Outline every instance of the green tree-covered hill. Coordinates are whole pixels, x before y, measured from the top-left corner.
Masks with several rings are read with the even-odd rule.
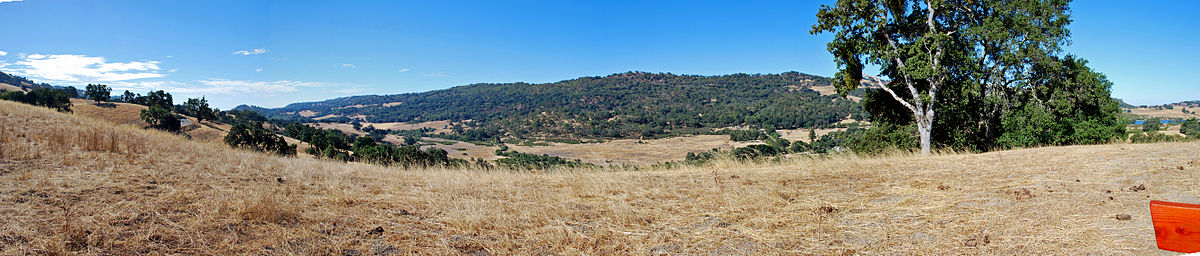
[[[444,120],[467,123],[459,131],[470,140],[480,140],[499,136],[569,138],[638,138],[700,133],[723,127],[746,126],[754,128],[781,129],[827,126],[849,117],[862,120],[865,114],[858,102],[835,95],[822,95],[809,87],[829,85],[829,78],[794,72],[778,74],[738,74],[714,76],[680,75],[661,73],[628,72],[601,77],[585,77],[557,82],[540,84],[520,83],[480,83],[420,93],[345,97],[318,102],[298,103],[275,109],[239,105],[235,110],[252,110],[273,118],[307,121],[311,118],[333,115],[341,117],[321,121],[349,122],[355,117],[370,122],[416,122]],[[861,91],[850,92],[851,96],[863,96]]]

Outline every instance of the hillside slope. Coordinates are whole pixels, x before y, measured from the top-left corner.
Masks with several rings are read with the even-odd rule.
[[[725,255],[816,254],[820,255],[943,254],[1175,255],[1155,249],[1147,206],[1150,199],[1200,203],[1200,143],[1126,144],[1042,148],[977,154],[861,159],[847,156],[821,160],[799,158],[766,164],[719,162],[711,167],[635,172],[564,171],[549,173],[455,170],[406,170],[359,164],[277,157],[231,149],[217,143],[190,141],[178,136],[0,100],[0,224],[0,254],[279,254],[472,254],[477,255],[542,254],[712,254]],[[1115,220],[1117,214],[1131,214],[1132,220]]]
[[[694,133],[701,130],[744,125],[759,128],[795,129],[834,124],[849,117],[862,121],[864,113],[857,101],[830,95],[829,79],[796,72],[760,75],[739,74],[716,76],[679,75],[656,73],[629,72],[600,77],[588,77],[543,84],[515,83],[491,84],[475,84],[420,93],[347,97],[318,102],[292,104],[276,110],[239,105],[235,110],[253,110],[274,118],[344,122],[359,120],[373,123],[439,121],[461,122],[476,128],[488,138],[505,135],[591,138],[630,138],[649,137],[673,133]],[[862,90],[850,94],[862,97]]]

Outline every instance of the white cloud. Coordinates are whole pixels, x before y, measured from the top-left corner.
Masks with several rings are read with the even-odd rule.
[[[218,79],[210,79],[198,81],[204,86],[191,89],[192,91],[219,94],[252,93],[269,93],[292,92],[302,87],[315,87],[328,85],[324,83],[282,80],[278,81],[249,81]]]
[[[411,70],[407,68],[401,68],[403,69],[399,69],[398,72],[407,72]]]
[[[444,72],[437,72],[433,73],[430,73],[425,75],[425,76],[435,78],[443,78],[450,77],[450,75],[449,75]]]
[[[0,0],[0,3],[11,2],[19,2],[23,0]]]
[[[356,65],[347,63],[341,63],[343,64],[339,64],[336,66],[343,68],[356,68]]]
[[[256,49],[235,51],[233,54],[238,55],[238,54],[243,55],[256,55],[263,54],[268,52],[269,51],[263,48],[254,48]]]
[[[196,81],[197,85],[174,81],[142,81],[120,82],[111,84],[115,91],[129,90],[133,92],[142,92],[154,90],[162,90],[183,95],[215,95],[270,94],[294,92],[303,87],[317,87],[331,85],[324,83],[283,80],[279,81],[253,81],[218,79],[209,79]]]
[[[32,54],[31,55],[21,56],[21,60],[6,66],[0,70],[36,79],[47,80],[51,82],[74,83],[103,82],[110,82],[162,77],[166,75],[159,72],[160,68],[157,61],[109,62],[104,57],[94,57],[82,55],[54,55]]]
[[[0,56],[6,56],[8,53],[4,51],[0,51]],[[3,0],[0,0],[1,1]]]
[[[170,73],[173,73],[178,71],[180,69],[174,68],[176,69],[171,69],[166,72]]]
[[[264,70],[261,68],[259,68],[254,71],[256,72],[261,72]]]

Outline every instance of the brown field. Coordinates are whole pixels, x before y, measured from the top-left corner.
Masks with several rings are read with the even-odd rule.
[[[380,123],[362,122],[361,124],[364,126],[370,125],[376,129],[391,130],[417,130],[423,128],[435,129],[433,133],[444,132],[451,132],[447,128],[452,124],[448,121],[429,121],[427,122],[412,123],[402,122],[392,122]]]
[[[767,164],[719,161],[710,166],[636,172],[569,170],[529,172],[428,169],[410,170],[361,164],[278,157],[231,149],[217,143],[185,140],[179,136],[0,100],[0,224],[0,254],[74,254],[97,255],[168,254],[228,255],[232,254],[303,255],[321,254],[520,255],[648,255],[673,254],[759,255],[1178,255],[1156,249],[1146,203],[1151,199],[1198,203],[1200,194],[1200,143],[1124,144],[1040,148],[978,154],[946,154],[927,157],[899,155],[876,158],[837,156],[828,159],[792,158]],[[1130,214],[1132,220],[1116,220],[1116,214]]]
[[[0,83],[0,91],[25,91],[21,87],[4,83]]]
[[[810,129],[792,129],[790,130],[777,130],[777,133],[779,133],[780,137],[786,139],[790,141],[802,141],[806,142],[806,143],[810,141],[809,132]],[[817,138],[835,132],[848,130],[845,128],[827,128],[825,129],[816,129],[815,134]]]
[[[619,165],[624,164],[647,165],[664,162],[684,160],[687,152],[700,152],[709,151],[714,148],[720,148],[726,150],[756,143],[748,142],[734,142],[730,140],[728,135],[697,135],[693,136],[648,140],[642,140],[628,139],[614,140],[601,143],[587,143],[575,144],[553,143],[549,146],[531,146],[509,145],[511,149],[520,152],[540,155],[544,154],[574,159],[579,159],[584,162],[602,165],[614,164]]]
[[[1200,107],[1194,106],[1188,106],[1180,104],[1171,104],[1175,109],[1163,109],[1161,110],[1153,108],[1141,108],[1123,109],[1126,110],[1130,110],[1132,114],[1147,117],[1176,118],[1188,119],[1191,118],[1200,118]],[[1189,113],[1183,113],[1182,109],[1187,109]]]
[[[347,123],[336,123],[322,122],[320,123],[309,123],[308,125],[318,128],[325,129],[332,129],[340,131],[346,134],[362,135],[366,135],[367,133],[354,129],[352,125]]]

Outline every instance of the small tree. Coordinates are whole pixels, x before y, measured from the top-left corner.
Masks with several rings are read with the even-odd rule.
[[[1151,118],[1153,119],[1148,119],[1144,121],[1143,126],[1142,124],[1143,131],[1148,132],[1152,132],[1161,130],[1162,126],[1162,123],[1160,119],[1156,118]]]
[[[296,144],[289,145],[282,137],[278,136],[263,128],[261,123],[238,123],[232,127],[224,139],[225,142],[232,147],[241,148],[271,153],[283,156],[294,156],[296,153]]]
[[[138,96],[135,94],[127,90],[125,90],[122,96],[122,101],[126,103],[135,103]]]
[[[105,85],[101,84],[90,84],[86,85],[85,98],[90,99],[98,103],[109,100],[111,92],[111,88]]]
[[[205,97],[201,96],[203,97],[198,99],[194,98],[190,98],[183,104],[184,110],[194,117],[199,121],[207,120],[211,120],[215,118],[214,110],[210,108]]]
[[[150,124],[154,128],[169,131],[178,131],[180,128],[180,121],[171,112],[164,108],[157,106],[150,106],[149,108],[141,111],[140,115],[141,119]]]
[[[1193,118],[1182,122],[1180,132],[1190,137],[1200,136],[1200,120]]]
[[[173,106],[173,100],[171,95],[161,90],[153,91],[148,93],[145,100],[144,105],[151,106],[157,106],[166,110],[170,110]]]

